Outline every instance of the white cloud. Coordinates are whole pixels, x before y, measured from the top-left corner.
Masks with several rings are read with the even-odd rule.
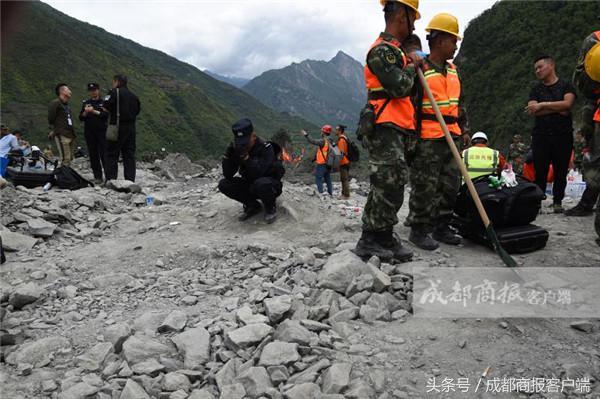
[[[117,2],[113,1],[49,0],[48,4],[73,17],[101,27],[108,31],[128,38],[148,47],[156,48],[202,69],[206,68],[218,73],[243,77],[254,77],[268,69],[279,68],[308,58],[328,60],[341,50],[362,62],[367,49],[384,26],[381,8],[377,0],[320,1],[312,0],[276,0],[138,1]],[[494,4],[495,0],[462,1],[439,0],[433,1],[421,0],[420,10],[423,17],[416,24],[416,32],[424,40],[425,34],[424,29],[429,19],[438,12],[448,12],[458,16],[462,32],[467,22]]]

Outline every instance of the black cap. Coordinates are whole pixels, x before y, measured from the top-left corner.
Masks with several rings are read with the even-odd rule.
[[[87,90],[90,91],[94,90],[99,89],[99,85],[97,83],[91,82],[87,84]]]
[[[247,118],[244,118],[239,120],[232,125],[232,131],[234,135],[234,142],[236,147],[243,147],[247,145],[250,139],[250,137],[254,130],[251,120]]]

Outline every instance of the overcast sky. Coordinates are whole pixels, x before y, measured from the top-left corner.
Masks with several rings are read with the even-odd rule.
[[[382,8],[377,0],[349,0],[345,1],[309,0],[231,0],[161,1],[51,0],[46,2],[55,8],[73,17],[101,27],[108,31],[133,40],[145,46],[157,49],[200,68],[226,75],[252,78],[269,69],[279,68],[306,59],[330,60],[340,49],[363,63],[366,51],[384,26]],[[433,15],[440,12],[450,12],[459,18],[461,35],[469,21],[494,4],[496,0],[420,0],[422,18],[416,22],[416,32],[424,41],[425,35],[424,28]]]

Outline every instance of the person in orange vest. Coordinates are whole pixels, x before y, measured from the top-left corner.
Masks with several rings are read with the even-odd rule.
[[[323,182],[325,182],[329,196],[333,196],[333,190],[331,176],[331,171],[327,164],[328,155],[331,145],[330,136],[332,132],[332,127],[329,125],[324,125],[321,129],[321,139],[314,139],[310,137],[306,131],[302,130],[302,134],[304,135],[308,142],[318,147],[316,151],[315,161],[316,165],[315,174],[315,181],[319,194],[323,194]]]
[[[416,246],[425,250],[436,250],[441,242],[452,245],[459,245],[463,240],[448,226],[460,185],[460,171],[445,140],[443,130],[435,115],[431,102],[423,94],[418,94],[415,102],[417,110],[417,128],[420,138],[417,144],[410,172],[412,190],[409,203],[411,216],[411,231],[409,239]],[[423,63],[424,76],[458,148],[462,140],[462,132],[458,122],[459,114],[459,100],[461,93],[461,85],[456,66],[447,61],[453,58],[460,38],[457,18],[447,13],[434,15],[426,28],[430,51]]]
[[[340,176],[342,191],[341,199],[350,199],[349,175],[350,167],[350,162],[347,156],[349,148],[348,140],[345,134],[346,126],[342,125],[338,125],[336,128],[337,142],[337,146],[340,150],[342,154],[342,158],[340,162]]]
[[[415,128],[414,108],[410,97],[416,77],[415,63],[420,65],[421,59],[416,53],[405,54],[401,47],[403,41],[409,37],[414,30],[414,21],[420,17],[418,10],[418,0],[380,0],[383,8],[386,27],[369,49],[366,59],[365,74],[365,81],[368,92],[368,104],[361,113],[360,131],[363,145],[368,151],[371,187],[362,217],[362,234],[354,250],[355,254],[364,259],[375,255],[385,261],[405,262],[412,259],[413,253],[403,246],[399,238],[394,234],[393,229],[398,222],[397,213],[404,202],[404,187],[408,179],[408,172],[405,156],[405,139],[414,134]],[[369,116],[365,123],[365,115]]]
[[[586,101],[582,109],[582,129],[586,142],[584,153],[583,166],[585,173],[585,178],[587,186],[596,193],[600,192],[600,29],[587,36],[582,45],[573,77],[573,82]],[[600,198],[596,197],[595,230],[598,236],[596,242],[600,246]]]

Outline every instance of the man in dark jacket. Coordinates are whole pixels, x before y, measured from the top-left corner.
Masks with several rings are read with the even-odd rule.
[[[117,179],[118,173],[118,161],[120,153],[123,159],[124,177],[126,180],[135,181],[136,169],[135,150],[136,152],[136,119],[141,110],[140,102],[137,96],[127,88],[127,77],[123,75],[114,75],[112,83],[112,89],[105,101],[105,105],[106,109],[110,114],[109,124],[114,125],[118,124],[118,141],[107,141],[105,173],[107,181]],[[118,90],[119,114],[119,120],[117,124],[117,92]]]
[[[69,101],[71,97],[71,91],[65,83],[60,83],[55,88],[55,93],[58,97],[49,103],[48,110],[48,122],[52,131],[48,134],[49,139],[54,139],[60,154],[61,165],[69,166],[74,156],[75,134]]]
[[[279,153],[271,142],[266,142],[257,136],[249,119],[241,119],[232,126],[234,140],[227,148],[222,161],[222,166],[224,178],[219,183],[218,188],[226,196],[243,204],[243,212],[239,218],[240,221],[244,221],[260,212],[261,208],[260,200],[265,209],[265,221],[272,224],[276,218],[276,199],[282,192],[282,180],[285,170],[279,158]],[[235,176],[237,172],[241,176]]]
[[[82,101],[82,107],[79,116],[79,120],[84,122],[84,133],[88,151],[90,163],[96,183],[101,183],[103,180],[103,166],[105,166],[106,131],[107,127],[108,113],[104,108],[104,101],[100,96],[100,86],[96,83],[88,83],[87,88],[91,98]]]

